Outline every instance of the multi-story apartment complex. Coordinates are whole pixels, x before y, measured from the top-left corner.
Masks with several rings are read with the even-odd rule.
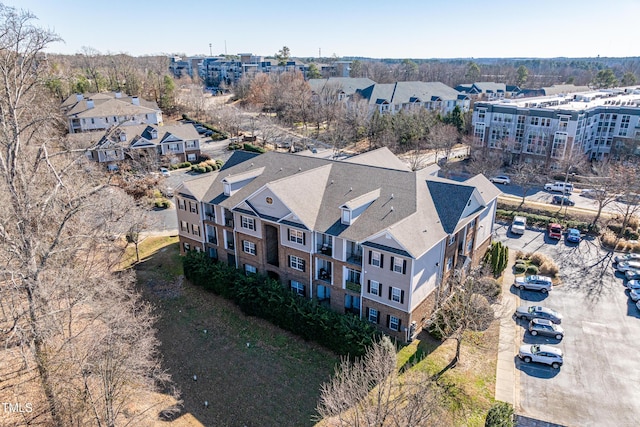
[[[504,151],[517,160],[540,162],[551,164],[577,153],[586,155],[590,159],[602,159],[613,153],[621,153],[628,145],[636,144],[640,136],[640,87],[628,87],[617,89],[595,90],[569,94],[560,94],[552,96],[502,100],[490,102],[477,102],[474,107],[473,117],[474,143],[478,146]]]
[[[135,96],[125,96],[120,92],[90,94],[86,96],[82,94],[73,94],[64,101],[61,106],[63,113],[67,116],[69,133],[105,130],[117,125],[127,125],[146,124],[163,125],[162,112],[155,102],[143,100]]]
[[[114,127],[105,132],[98,142],[87,150],[87,157],[91,160],[102,163],[106,163],[110,169],[116,169],[117,163],[128,158],[141,158],[145,156],[149,159],[158,159],[162,156],[168,157],[176,162],[191,161],[196,161],[200,153],[200,136],[192,124],[179,124],[166,126],[148,125],[134,125]]]
[[[403,340],[408,339],[420,330],[433,311],[446,279],[457,270],[479,262],[490,242],[499,190],[481,174],[462,182],[438,178],[436,166],[413,172],[385,148],[342,161],[330,160],[273,152],[257,155],[237,152],[220,171],[186,182],[176,190],[176,199],[181,251],[204,251],[213,259],[233,265],[249,273],[260,273],[276,279],[304,298],[312,298],[340,312],[355,314],[379,325],[381,330]]]

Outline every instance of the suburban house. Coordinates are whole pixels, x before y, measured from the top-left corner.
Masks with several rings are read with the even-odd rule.
[[[617,158],[634,149],[640,136],[640,86],[612,89],[592,90],[574,93],[562,93],[552,96],[525,98],[475,103],[473,115],[474,141],[475,146],[504,151],[514,161],[522,161],[555,164],[575,153],[584,154],[590,159],[600,160],[612,154]]]
[[[127,125],[146,124],[163,125],[162,112],[155,102],[147,101],[135,96],[124,96],[120,91],[111,93],[103,93],[91,94],[86,97],[82,94],[73,94],[64,101],[61,106],[63,113],[67,116],[69,133],[105,130],[117,125]]]
[[[518,95],[520,97],[527,97],[550,96],[573,93],[578,92],[587,92],[591,90],[588,86],[576,86],[572,84],[560,84],[558,85],[553,85],[548,87],[534,88],[525,88],[520,91]]]
[[[481,174],[460,182],[438,177],[436,165],[413,172],[385,147],[341,161],[274,152],[257,155],[237,151],[220,171],[184,183],[175,190],[181,252],[202,251],[215,260],[242,268],[247,274],[260,273],[278,280],[303,298],[312,298],[338,312],[351,313],[377,324],[381,330],[402,340],[408,340],[421,330],[432,314],[438,301],[445,293],[444,281],[456,271],[478,263],[490,245],[499,190]]]
[[[470,97],[440,82],[431,82],[412,81],[386,84],[376,83],[364,89],[356,90],[357,95],[368,101],[370,107],[373,111],[377,110],[382,114],[393,114],[403,110],[421,108],[438,111],[444,114],[450,113],[457,105],[463,112],[470,111]]]
[[[517,96],[520,92],[520,87],[513,85],[506,85],[505,83],[485,82],[477,82],[470,84],[464,84],[458,85],[455,89],[470,96],[473,100],[485,100],[489,101],[502,99]]]
[[[98,142],[87,150],[87,157],[91,160],[102,163],[107,163],[109,167],[114,168],[117,162],[130,158],[139,159],[143,157],[149,158],[153,157],[157,159],[163,156],[170,158],[174,163],[186,161],[196,161],[200,153],[200,136],[192,124],[186,124],[159,126],[150,124],[141,125],[116,126],[107,131]]]

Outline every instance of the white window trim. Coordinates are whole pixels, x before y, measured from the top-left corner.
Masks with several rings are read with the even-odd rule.
[[[290,268],[292,268],[299,271],[304,271],[304,267],[305,263],[303,258],[295,256],[296,255],[291,255],[289,265],[290,263]]]
[[[300,230],[294,229],[289,229],[289,241],[295,243],[302,245],[304,244],[304,232]]]
[[[373,308],[369,308],[369,312],[368,321],[372,323],[377,323],[380,314],[378,310]],[[375,316],[372,320],[372,314],[375,313]]]
[[[244,252],[252,255],[256,255],[256,247],[255,243],[245,240],[243,242],[243,250]]]
[[[399,329],[399,327],[400,319],[392,315],[391,315],[389,319],[389,329],[393,330],[394,331],[398,331]],[[395,327],[394,324],[394,322],[395,323]]]
[[[402,290],[400,288],[392,287],[392,293],[391,300],[394,302],[401,303]],[[397,295],[396,293],[397,291]],[[397,300],[396,298],[397,296]]]
[[[249,217],[241,216],[241,226],[242,228],[250,230],[255,231],[256,227],[255,226],[255,219]]]
[[[404,266],[404,261],[402,258],[394,257],[393,271],[396,273],[398,273],[403,274]]]
[[[371,265],[376,267],[380,267],[381,265],[381,254],[380,252],[372,251],[371,254]]]
[[[290,288],[293,291],[297,294],[303,296],[305,295],[305,285],[297,281],[291,280]]]
[[[370,293],[377,296],[380,296],[381,293],[380,284],[378,281],[371,280],[370,283]],[[375,285],[375,289],[376,291],[374,293],[374,283]]]

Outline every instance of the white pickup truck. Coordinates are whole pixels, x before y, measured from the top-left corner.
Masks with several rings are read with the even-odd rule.
[[[573,184],[571,183],[560,182],[557,182],[553,183],[548,183],[544,185],[544,190],[554,192],[560,192],[565,194],[569,194],[573,192]]]

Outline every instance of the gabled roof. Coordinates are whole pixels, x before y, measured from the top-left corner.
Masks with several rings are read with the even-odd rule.
[[[103,149],[115,147],[126,148],[143,148],[157,145],[166,141],[178,141],[195,140],[199,139],[199,135],[192,125],[179,125],[161,126],[149,124],[137,125],[115,126],[105,132],[93,149]]]
[[[373,165],[301,156],[286,153],[268,152],[227,167],[216,173],[206,174],[211,177],[210,184],[200,199],[208,203],[214,203],[228,209],[234,209],[261,191],[268,190],[307,228],[361,243],[380,233],[387,233],[413,256],[418,256],[439,242],[469,218],[469,213],[463,214],[476,189],[469,183],[461,183],[433,176],[433,168],[414,172]],[[230,196],[224,196],[223,182],[226,177],[241,176],[254,173],[260,169],[260,174],[240,188]],[[485,206],[498,194],[497,189],[484,178],[475,177]],[[355,209],[357,204],[361,210],[357,220],[349,226],[341,223],[341,207],[347,206]],[[289,223],[290,219],[283,218],[274,219]],[[472,199],[478,203],[477,196]]]
[[[321,93],[326,88],[338,88],[347,96],[353,95],[357,90],[366,88],[376,83],[368,78],[333,77],[323,79],[309,79],[308,82],[313,92],[317,94]]]
[[[506,92],[506,83],[486,82],[474,82],[473,86],[483,93],[487,93]]]
[[[404,162],[396,156],[386,147],[382,147],[377,149],[350,157],[344,160],[344,162],[365,165],[381,167],[405,171],[409,171],[411,170],[408,164]]]
[[[61,107],[67,116],[82,117],[102,117],[114,115],[126,115],[146,113],[150,110],[154,112],[161,112],[158,106],[154,101],[149,101],[136,97],[138,105],[133,104],[133,97],[111,92],[82,95],[80,94],[72,94],[66,100],[62,102]],[[94,106],[90,109],[87,101],[93,101]]]
[[[443,100],[457,100],[460,92],[440,82],[428,82],[412,81],[410,82],[399,82],[388,84],[375,84],[358,92],[362,97],[368,100],[369,104],[379,104],[385,101],[394,104],[399,104],[410,103],[412,99],[429,100],[436,98]]]

